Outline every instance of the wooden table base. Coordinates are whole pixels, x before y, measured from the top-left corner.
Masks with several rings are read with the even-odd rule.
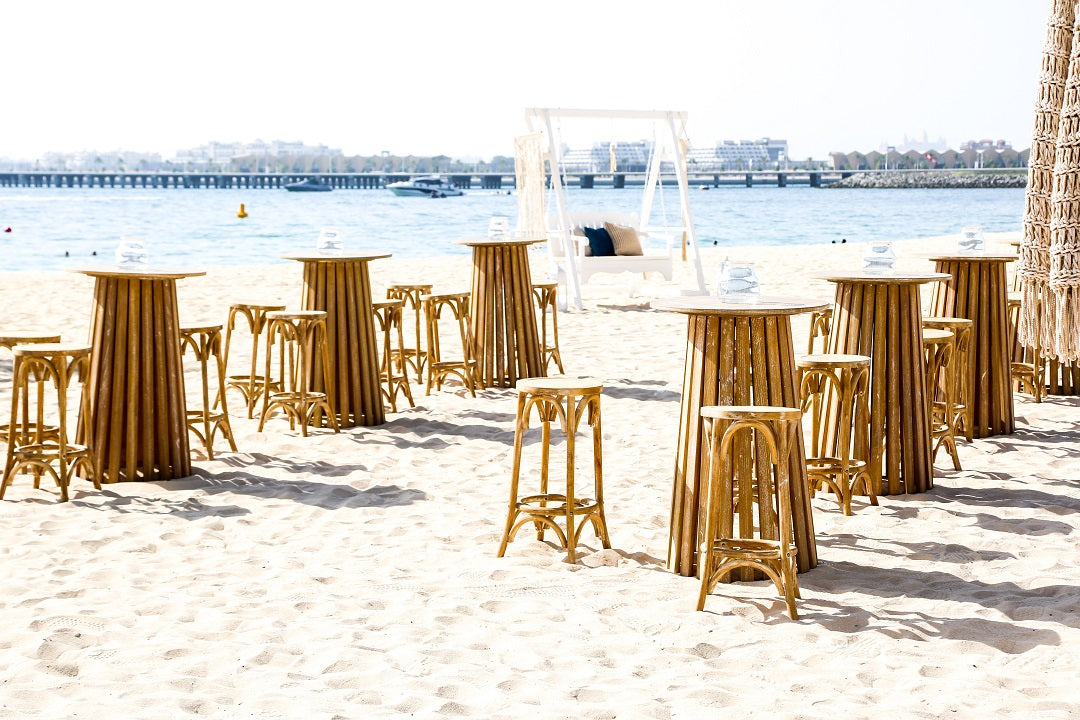
[[[701,407],[709,405],[765,405],[800,408],[789,315],[739,316],[692,315],[688,319],[687,348],[671,517],[668,564],[673,571],[686,576],[697,574],[697,555],[705,529],[708,453],[700,415]],[[790,498],[799,572],[809,570],[817,565],[816,543],[808,487],[803,436],[801,426],[789,457]],[[750,463],[748,453],[740,453],[741,462]]]
[[[935,258],[937,271],[952,275],[950,279],[936,285],[931,306],[931,315],[966,318],[972,320],[971,372],[973,437],[978,438],[1014,432],[1014,411],[1010,369],[1010,354],[1007,307],[1006,257],[977,257],[969,258]]]
[[[922,281],[877,281],[834,279],[837,284],[832,333],[829,340],[829,353],[859,354],[871,357],[870,408],[870,449],[869,468],[878,495],[925,492],[933,486],[933,474],[929,424],[925,399],[926,384],[923,354],[919,288]]]
[[[90,373],[90,399],[98,476],[103,483],[139,480],[164,480],[191,475],[184,382],[180,354],[180,340],[175,279],[98,275],[95,288],[95,311],[92,319],[91,338],[93,349]],[[80,427],[79,442],[84,434]]]
[[[372,315],[371,289],[367,264],[368,260],[388,255],[374,255],[369,258],[353,257],[308,257],[294,258],[304,262],[302,309],[326,311],[327,342],[330,361],[334,373],[330,403],[334,407],[341,427],[380,425],[386,421],[380,386],[380,372],[377,354],[378,341]],[[323,393],[326,387],[320,366],[315,364],[311,389]]]
[[[480,376],[484,387],[514,387],[518,379],[546,376],[539,339],[533,300],[528,254],[529,241],[491,241],[462,241],[473,246],[473,267],[470,324]]]

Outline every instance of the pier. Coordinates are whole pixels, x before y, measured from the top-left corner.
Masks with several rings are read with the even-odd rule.
[[[137,188],[160,189],[281,189],[287,184],[309,178],[316,178],[336,189],[374,190],[384,188],[390,183],[433,174],[400,172],[322,173],[175,172],[153,171],[125,172],[24,171],[20,172],[0,172],[0,187],[31,188]],[[691,187],[708,188],[769,185],[782,188],[795,185],[822,187],[853,175],[873,176],[880,173],[928,172],[924,171],[870,170],[804,170],[698,171],[688,169],[688,180]],[[566,185],[586,189],[598,187],[622,188],[645,184],[646,172],[598,172],[571,172],[564,174]],[[489,172],[457,173],[440,173],[459,188],[503,191],[515,188],[515,175],[511,172]],[[676,184],[674,173],[663,173],[662,180],[665,185]],[[968,170],[936,170],[931,172],[947,174],[981,172]]]

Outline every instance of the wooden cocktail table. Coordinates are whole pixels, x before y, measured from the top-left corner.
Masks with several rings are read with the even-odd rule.
[[[919,288],[924,283],[949,278],[944,273],[856,272],[833,273],[819,277],[837,284],[829,353],[858,354],[871,357],[869,438],[870,446],[869,469],[878,495],[924,492],[933,486],[933,475],[929,420],[927,416],[926,389]]]
[[[930,256],[938,272],[946,273],[949,277],[935,287],[930,309],[931,315],[966,318],[972,321],[971,366],[967,369],[971,392],[972,436],[976,438],[1012,433],[1014,429],[1014,409],[1011,383],[1006,266],[1017,257],[1011,254],[955,254]]]
[[[543,238],[485,238],[457,241],[473,249],[472,289],[470,303],[470,328],[475,346],[474,353],[483,385],[487,387],[514,387],[519,378],[546,377],[533,303],[531,276],[527,252],[530,245],[541,242]]]
[[[293,255],[284,258],[303,262],[302,310],[326,310],[327,345],[334,376],[332,382],[333,392],[329,400],[337,415],[341,427],[380,425],[386,421],[380,386],[380,369],[377,354],[379,340],[375,332],[368,261],[390,257],[390,253],[357,253],[338,255]],[[313,391],[325,392],[325,384],[319,367],[310,386]]]
[[[653,301],[653,308],[688,315],[687,349],[680,414],[679,440],[675,466],[668,557],[668,568],[685,576],[697,574],[697,556],[705,528],[708,480],[704,475],[708,467],[708,454],[700,413],[701,407],[713,405],[800,407],[799,394],[791,334],[790,315],[825,309],[828,304],[809,300],[763,297],[752,303],[731,302],[715,297],[695,297]],[[801,427],[790,456],[790,501],[799,572],[815,567],[817,558]]]
[[[204,271],[101,268],[73,270],[95,278],[94,309],[91,323],[90,404],[98,477],[102,483],[142,480],[165,480],[191,475],[186,406],[175,282],[179,279],[204,275]],[[81,443],[85,431],[80,425],[77,442]]]

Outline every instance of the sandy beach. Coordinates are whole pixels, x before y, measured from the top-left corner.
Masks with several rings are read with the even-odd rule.
[[[230,395],[238,450],[209,461],[196,448],[193,477],[167,483],[74,484],[71,503],[60,504],[54,487],[35,491],[28,477],[18,476],[0,505],[4,541],[0,550],[0,718],[261,718],[468,717],[472,718],[977,717],[1080,718],[1080,397],[1016,398],[1016,433],[958,444],[963,472],[939,454],[933,492],[882,498],[878,508],[857,497],[854,515],[845,518],[826,494],[813,499],[820,565],[800,577],[799,620],[790,621],[771,583],[724,585],[696,612],[698,581],[666,570],[672,478],[685,347],[685,317],[650,309],[650,298],[678,292],[679,283],[647,282],[629,298],[626,277],[605,276],[584,287],[586,310],[559,313],[561,349],[567,373],[602,379],[605,500],[613,549],[606,551],[587,529],[576,566],[564,562],[565,552],[522,531],[503,558],[495,558],[508,500],[515,392],[489,388],[473,399],[456,383],[427,397],[413,384],[416,408],[388,414],[386,425],[302,436],[277,417],[259,434]],[[71,342],[87,338],[94,281],[73,273],[0,273],[0,327],[55,329]],[[216,269],[178,284],[181,318],[224,322],[229,302],[277,300],[299,307],[301,271],[294,263]],[[756,261],[764,293],[831,299],[832,286],[811,274],[859,265],[863,244],[703,250],[708,281],[723,254]],[[469,289],[470,260],[459,256],[426,262],[393,259],[372,262],[372,286],[379,295],[390,282],[432,282],[440,292]],[[895,243],[900,268],[930,270],[925,253],[953,246],[956,238],[927,238]],[[10,409],[11,359],[0,355],[0,413]],[[794,320],[797,353],[805,352],[806,316]],[[546,254],[533,252],[534,280],[546,275]],[[188,394],[197,396],[196,374],[188,367]]]

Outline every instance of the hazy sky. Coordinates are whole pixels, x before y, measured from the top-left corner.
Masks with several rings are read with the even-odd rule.
[[[159,152],[165,156],[210,141],[295,140],[341,148],[346,154],[394,153],[472,155],[513,154],[512,136],[524,132],[523,108],[530,106],[687,110],[691,142],[702,147],[724,139],[787,138],[792,158],[823,157],[831,150],[869,150],[910,137],[946,138],[952,147],[968,139],[1001,138],[1022,149],[1030,144],[1036,83],[1050,0],[652,0],[441,0],[203,1],[8,1],[0,8],[0,157],[33,158],[48,150],[124,149]],[[601,140],[652,136],[651,124],[563,122],[563,134]]]

